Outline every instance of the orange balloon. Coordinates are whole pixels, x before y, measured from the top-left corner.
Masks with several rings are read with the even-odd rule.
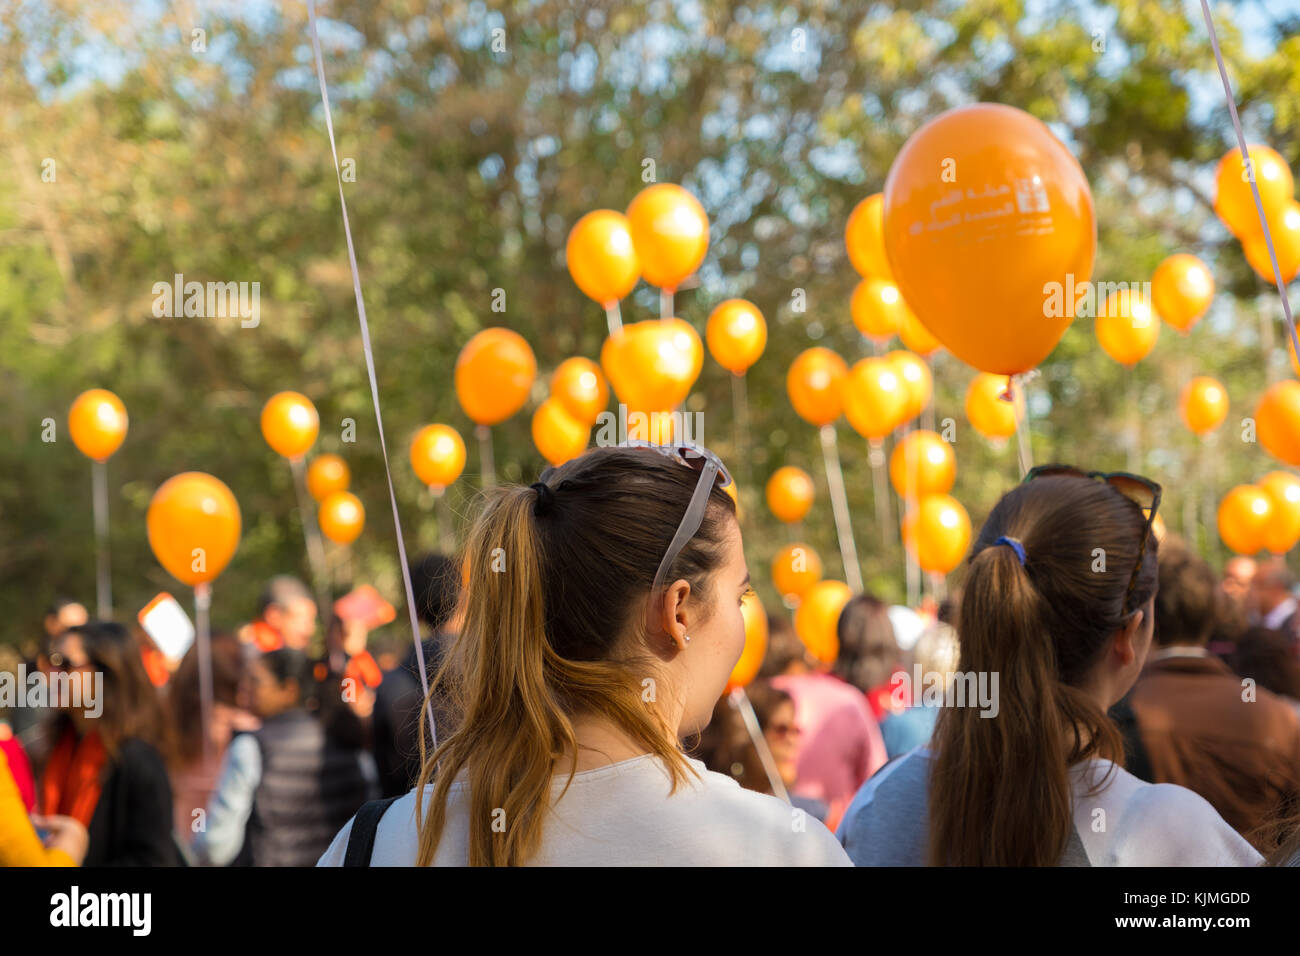
[[[1088,182],[1077,161],[1043,123],[1018,108],[982,103],[946,111],[913,134],[895,158],[884,188],[884,231],[889,262],[904,299],[923,324],[950,352],[977,369],[1006,375],[1028,371],[1048,356],[1071,322],[1072,314],[1050,315],[1044,301],[1048,283],[1084,282],[1091,277],[1096,244],[1095,218]]]
[[[903,414],[903,422],[909,421],[917,417],[931,401],[933,388],[933,378],[928,364],[919,356],[905,350],[896,350],[890,352],[885,356],[894,366],[906,390],[907,404]]]
[[[850,215],[846,228],[845,239],[848,256],[855,270],[863,277],[877,277],[893,283],[893,274],[886,254],[883,230],[883,194],[876,193],[859,202]]]
[[[363,505],[355,495],[346,491],[337,491],[321,502],[318,513],[319,524],[323,534],[336,544],[347,545],[354,541],[364,528],[365,512]]]
[[[699,267],[707,251],[709,238],[709,223],[703,207],[693,195],[680,186],[672,184],[658,184],[647,187],[637,195],[626,211],[634,247],[641,264],[642,274],[651,285],[673,290]]]
[[[1004,376],[980,372],[972,381],[968,388],[965,400],[965,412],[973,428],[983,436],[990,439],[1004,439],[1015,434],[1018,416],[1024,416],[1024,396],[1021,388]],[[1001,398],[1007,393],[1009,384],[1015,402]]]
[[[730,299],[717,306],[709,316],[706,326],[706,341],[710,353],[717,362],[734,374],[743,374],[762,356],[767,340],[767,332],[764,317],[756,306],[744,299]]]
[[[295,391],[283,391],[271,397],[265,404],[261,414],[261,431],[269,446],[280,455],[292,459],[299,458],[307,452],[316,439],[319,431],[319,417],[313,403],[305,396]]]
[[[1255,416],[1259,441],[1271,455],[1292,466],[1300,465],[1300,382],[1293,380],[1285,380],[1273,384],[1266,391],[1257,405]]]
[[[870,440],[878,440],[886,436],[902,423],[909,399],[908,390],[892,361],[883,357],[869,357],[858,361],[852,368],[844,386],[844,414],[857,433]]]
[[[678,426],[681,422],[681,416],[669,410],[645,410],[629,406],[626,411],[627,431],[627,438],[659,444],[669,444],[678,438]]]
[[[1152,522],[1152,534],[1158,543],[1163,544],[1167,531],[1163,517],[1157,512]]]
[[[768,634],[768,625],[766,612],[755,593],[751,590],[742,598],[741,609],[745,631],[745,641],[741,655],[734,667],[726,686],[727,693],[736,688],[746,686],[757,676],[766,653]]]
[[[495,327],[483,330],[473,336],[460,352],[455,368],[454,383],[457,396],[467,416],[477,424],[490,426],[505,421],[521,409],[526,402],[536,374],[536,362],[531,346],[517,333],[506,328]]]
[[[541,404],[533,414],[531,429],[534,443],[543,456],[553,465],[558,465],[579,455],[586,449],[591,427],[573,418],[556,398],[550,398]]]
[[[1111,358],[1131,368],[1152,350],[1158,337],[1160,325],[1153,314],[1150,304],[1139,292],[1127,288],[1110,293],[1096,319],[1096,334],[1103,349]]]
[[[765,489],[766,500],[771,511],[781,522],[794,523],[803,520],[813,504],[815,493],[813,480],[807,472],[794,466],[783,466],[775,471],[768,480]]]
[[[940,341],[924,327],[910,307],[905,307],[903,312],[898,330],[898,334],[903,344],[911,351],[923,357],[928,357],[940,347]]]
[[[1152,303],[1158,316],[1175,329],[1185,333],[1205,314],[1214,296],[1215,284],[1209,268],[1196,256],[1181,253],[1167,257],[1157,268],[1152,278]]]
[[[1253,555],[1263,548],[1268,526],[1274,519],[1274,507],[1271,497],[1260,487],[1253,485],[1239,485],[1227,493],[1219,505],[1217,516],[1218,529],[1222,539],[1229,549],[1240,554]]]
[[[808,545],[800,543],[786,546],[779,551],[773,561],[771,570],[773,585],[784,598],[789,599],[799,598],[810,588],[822,579],[823,569],[822,563],[816,552]]]
[[[903,520],[903,535],[906,548],[916,556],[921,568],[927,572],[945,574],[951,572],[963,559],[969,546],[971,534],[971,524],[965,508],[948,494],[932,494],[920,499],[919,506]]]
[[[594,424],[602,411],[606,410],[609,400],[608,386],[599,366],[594,362],[584,357],[573,357],[562,362],[553,374],[550,387],[551,397],[559,401],[572,418],[589,425]]]
[[[237,549],[241,531],[241,519],[239,506],[229,488],[213,476],[198,472],[186,472],[172,477],[162,484],[153,495],[146,514],[146,522],[149,544],[158,562],[174,577],[190,587],[213,580],[225,569]]]
[[[950,491],[955,481],[956,461],[952,446],[933,431],[919,430],[910,433],[900,442],[896,444],[890,458],[889,471],[892,485],[899,495],[910,498],[920,498],[933,494],[941,494]]]
[[[628,220],[619,212],[602,209],[585,214],[572,228],[566,244],[566,259],[571,276],[582,292],[603,306],[612,306],[632,291],[640,277],[640,263],[634,249]]]
[[[1231,148],[1222,158],[1216,170],[1216,194],[1214,206],[1216,212],[1229,230],[1239,237],[1262,233],[1251,184],[1239,148]],[[1266,216],[1272,216],[1275,210],[1294,199],[1294,184],[1291,172],[1280,155],[1267,146],[1256,144],[1247,147],[1254,169],[1254,176]]]
[[[838,620],[843,608],[851,598],[852,592],[848,585],[840,581],[824,580],[811,585],[803,594],[794,616],[794,624],[797,635],[813,657],[824,663],[833,663],[837,657],[839,649]]]
[[[68,428],[75,446],[85,455],[95,461],[103,462],[113,455],[123,442],[128,428],[128,417],[123,404],[114,393],[103,389],[93,389],[81,393],[74,401],[69,411]]]
[[[1300,541],[1300,477],[1288,472],[1274,471],[1264,476],[1257,484],[1270,497],[1273,507],[1273,520],[1266,525],[1263,539],[1265,548],[1274,554],[1285,554]]]
[[[787,390],[791,403],[798,415],[815,426],[830,424],[838,418],[844,407],[843,391],[848,377],[848,367],[843,358],[831,350],[823,347],[814,347],[801,352],[792,363],[787,374]]]
[[[350,470],[342,458],[335,454],[323,454],[315,457],[308,466],[306,474],[306,483],[309,493],[315,501],[319,502],[335,491],[347,490],[350,482]]]
[[[1300,204],[1289,201],[1269,216],[1269,229],[1283,281],[1290,282],[1300,270]],[[1256,273],[1270,284],[1276,282],[1267,245],[1261,232],[1243,239],[1243,251],[1248,262]]]
[[[903,320],[907,307],[896,285],[886,280],[878,278],[868,278],[860,281],[853,292],[850,305],[853,322],[862,334],[876,342],[883,343],[897,333]]]
[[[703,366],[703,345],[693,326],[679,318],[646,320],[628,325],[606,339],[601,352],[601,365],[619,400],[631,410],[671,410],[685,401]]]
[[[743,521],[743,516],[736,483],[733,479],[730,483],[726,484],[723,489],[733,501],[736,511],[736,517],[738,521]]]
[[[1228,410],[1228,398],[1226,390],[1217,380],[1207,376],[1198,376],[1189,381],[1180,394],[1180,413],[1184,422],[1191,431],[1198,435],[1204,435],[1216,428],[1226,417]]]
[[[413,439],[410,450],[410,460],[413,468],[422,483],[434,489],[441,489],[455,482],[462,473],[466,460],[466,448],[462,438],[456,430],[445,424],[432,424],[422,428]]]

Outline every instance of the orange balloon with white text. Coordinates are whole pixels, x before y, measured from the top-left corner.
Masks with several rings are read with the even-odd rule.
[[[1198,376],[1189,381],[1180,394],[1179,409],[1184,422],[1191,431],[1198,435],[1205,435],[1219,426],[1226,417],[1228,410],[1228,398],[1226,390],[1217,380],[1207,376]]]
[[[534,353],[524,337],[511,330],[494,326],[476,333],[462,349],[457,359],[454,375],[454,386],[459,401],[467,416],[478,425],[490,426],[504,421],[519,411],[527,401],[537,370]]]
[[[893,161],[884,188],[884,235],[889,263],[902,297],[924,326],[956,357],[979,370],[1007,375],[1029,371],[1049,355],[1073,319],[1071,310],[1057,315],[1045,307],[1045,289],[1051,284],[1081,283],[1091,278],[1096,245],[1095,215],[1088,181],[1077,160],[1040,120],[1019,109],[992,103],[978,103],[946,111],[914,132]]]
[[[113,393],[104,389],[92,389],[79,394],[71,406],[68,419],[69,430],[74,444],[84,455],[98,462],[104,462],[115,453],[124,441],[128,427],[128,418],[123,402]]]
[[[146,514],[146,525],[149,544],[160,565],[181,582],[192,587],[214,580],[226,567],[237,549],[241,531],[241,517],[238,503],[227,486],[213,476],[198,472],[186,472],[172,477],[162,484],[153,495]]]
[[[1180,332],[1186,333],[1205,313],[1212,302],[1215,291],[1214,279],[1208,267],[1198,258],[1190,254],[1180,253],[1168,257],[1158,266],[1152,278],[1152,304],[1161,319]]]
[[[642,274],[650,284],[668,290],[674,290],[701,265],[707,251],[709,238],[709,223],[706,213],[696,197],[679,185],[665,183],[648,186],[633,199],[626,212],[634,248],[639,259]]]
[[[823,426],[835,421],[843,411],[844,405],[843,391],[848,374],[846,361],[836,353],[824,347],[814,347],[801,352],[792,362],[787,375],[787,390],[792,406],[803,419],[816,426]]]
[[[566,242],[566,261],[572,278],[584,294],[603,306],[612,306],[632,291],[639,280],[641,269],[633,244],[628,220],[619,212],[603,209],[585,214],[573,227]]]
[[[792,466],[782,466],[771,475],[765,487],[765,495],[769,508],[778,519],[788,524],[802,521],[814,503],[815,489],[811,476],[805,470]]]
[[[1256,485],[1239,485],[1230,490],[1221,501],[1217,513],[1217,523],[1220,536],[1226,546],[1237,554],[1254,555],[1263,548],[1268,525],[1274,520],[1274,506],[1268,493]]]
[[[807,544],[798,543],[784,546],[774,558],[771,569],[773,585],[784,599],[799,599],[807,590],[822,579],[823,565],[817,553]]]
[[[912,432],[895,445],[889,461],[889,475],[896,493],[907,498],[918,498],[950,491],[955,481],[956,461],[952,446],[933,431],[919,430]]]
[[[846,583],[832,580],[822,580],[810,586],[803,594],[794,616],[794,624],[797,635],[809,653],[820,662],[833,663],[839,654],[838,622],[841,612],[852,596],[852,591]]]
[[[741,655],[734,666],[726,686],[726,692],[748,685],[758,674],[766,652],[768,635],[768,626],[767,615],[756,593],[751,590],[742,598],[741,609],[745,633],[745,640]]]

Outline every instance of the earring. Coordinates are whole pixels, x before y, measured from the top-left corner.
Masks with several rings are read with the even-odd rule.
[[[685,642],[689,643],[691,639],[689,635],[684,635]]]

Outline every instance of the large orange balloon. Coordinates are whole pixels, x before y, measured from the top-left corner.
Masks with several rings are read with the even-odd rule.
[[[573,418],[589,425],[594,424],[601,412],[607,409],[609,398],[608,386],[599,366],[594,362],[584,357],[575,357],[564,360],[557,368],[552,377],[550,388],[551,397],[559,401]]]
[[[956,462],[952,446],[933,431],[918,430],[910,433],[900,442],[896,444],[890,458],[889,472],[892,485],[900,496],[917,498],[949,492],[955,482]]]
[[[843,392],[848,374],[846,361],[836,353],[824,347],[814,347],[801,352],[792,363],[787,375],[787,390],[791,403],[798,415],[815,426],[822,426],[835,421],[843,411],[844,403]]]
[[[423,427],[414,437],[410,450],[411,465],[423,484],[435,489],[441,489],[455,482],[463,471],[466,459],[466,448],[462,438],[456,430],[445,424],[434,424]]]
[[[700,373],[703,362],[703,344],[693,326],[679,318],[646,320],[628,325],[606,339],[601,352],[601,365],[620,401],[628,406],[629,411],[671,410],[685,401]]]
[[[512,330],[496,327],[483,330],[473,336],[460,352],[455,368],[454,383],[459,402],[469,418],[477,424],[490,426],[505,421],[521,409],[526,402],[536,374],[536,362],[532,349],[522,336]]]
[[[123,442],[128,428],[128,417],[123,404],[115,394],[103,389],[93,389],[81,393],[74,401],[70,409],[68,423],[72,439],[78,450],[93,460],[103,462],[113,455]]]
[[[323,454],[315,457],[308,466],[306,474],[306,485],[311,496],[317,503],[335,491],[347,490],[350,482],[350,471],[345,461],[337,454]]]
[[[794,466],[783,466],[773,473],[766,484],[765,495],[769,508],[778,519],[786,523],[794,523],[803,520],[813,504],[815,493],[813,480],[807,472]]]
[[[319,419],[317,411],[312,403],[306,396],[294,391],[283,391],[271,397],[263,407],[260,423],[263,436],[272,449],[286,458],[294,459],[302,457],[315,441],[319,430]]]
[[[883,357],[869,357],[861,360],[854,365],[844,385],[844,413],[850,424],[860,435],[871,440],[878,440],[886,436],[902,423],[909,399],[909,393],[893,362]]]
[[[145,516],[149,543],[157,560],[173,577],[192,587],[215,579],[227,566],[238,546],[241,529],[240,508],[229,488],[213,476],[198,472],[186,472],[168,479],[154,493]]]
[[[848,585],[840,581],[824,580],[811,585],[803,594],[794,617],[795,632],[810,654],[822,663],[833,663],[837,657],[839,649],[838,620],[843,608],[851,598],[852,592]]]
[[[1270,233],[1283,281],[1290,282],[1300,270],[1300,204],[1289,201],[1269,216]],[[1248,262],[1256,273],[1270,284],[1276,282],[1267,245],[1261,232],[1243,239],[1243,251]]]
[[[349,544],[359,536],[364,527],[365,513],[363,505],[355,495],[346,491],[340,491],[332,494],[321,502],[318,513],[319,524],[322,533],[333,542],[343,545]]]
[[[1109,294],[1096,319],[1096,332],[1099,343],[1109,356],[1124,365],[1133,366],[1151,351],[1157,340],[1160,326],[1153,313],[1149,302],[1136,290],[1122,289]]]
[[[973,428],[983,436],[990,439],[1005,439],[1016,432],[1018,418],[1024,414],[1024,396],[1021,388],[1005,376],[981,373],[972,380],[965,397],[965,410]],[[1007,394],[1009,383],[1014,401],[1002,398]]]
[[[1152,278],[1152,303],[1160,319],[1184,334],[1205,314],[1214,296],[1215,282],[1209,269],[1198,257],[1181,253],[1167,257],[1157,268]]]
[[[734,667],[726,686],[726,692],[748,685],[757,675],[761,667],[767,649],[768,625],[766,612],[756,594],[750,590],[741,601],[741,609],[745,630],[745,641],[741,655]]]
[[[905,350],[896,350],[890,352],[885,356],[894,366],[904,386],[907,396],[907,404],[903,414],[903,422],[909,421],[917,417],[931,401],[933,387],[933,378],[928,364],[919,356]]]
[[[1041,121],[1014,107],[983,103],[947,111],[915,132],[894,160],[884,190],[884,230],[889,261],[903,297],[925,327],[959,358],[980,370],[1008,375],[1033,369],[1051,352],[1071,322],[1072,309],[1060,315],[1047,314],[1045,289],[1049,283],[1084,282],[1091,277],[1096,241],[1094,210],[1088,183],[1077,161]]]
[[[673,290],[699,267],[707,251],[709,236],[709,223],[703,207],[693,195],[680,186],[672,184],[658,184],[647,187],[637,195],[626,211],[633,243],[641,264],[642,274],[651,285]]]
[[[845,240],[849,258],[855,270],[863,277],[877,277],[893,283],[893,277],[885,249],[883,230],[883,194],[876,193],[859,202],[851,213],[846,227]]]
[[[1239,485],[1228,492],[1220,503],[1217,515],[1218,530],[1222,539],[1228,548],[1239,554],[1253,555],[1264,547],[1265,537],[1269,525],[1274,519],[1274,507],[1271,497],[1260,487],[1253,485]]]
[[[742,299],[730,299],[717,306],[709,316],[706,326],[706,341],[710,353],[717,362],[734,374],[743,374],[762,356],[767,340],[767,332],[765,320],[758,308],[752,303]]]
[[[945,574],[953,570],[964,558],[970,542],[971,526],[968,514],[960,503],[947,494],[932,494],[921,499],[916,510],[905,517],[903,527],[904,542],[908,550],[916,556],[921,568],[928,572]]]
[[[628,221],[621,213],[610,210],[596,210],[585,215],[573,226],[566,244],[566,259],[571,276],[583,293],[602,305],[613,305],[633,289],[640,277],[640,263],[634,249]]]
[[[532,437],[537,448],[552,465],[558,465],[581,454],[586,448],[590,432],[590,426],[573,418],[556,398],[550,398],[541,404],[534,413],[531,426]]]
[[[1180,394],[1179,408],[1184,422],[1191,431],[1198,435],[1205,435],[1220,425],[1228,413],[1228,398],[1226,390],[1217,380],[1207,376],[1198,376],[1189,381]]]
[[[784,546],[775,557],[771,567],[773,585],[782,596],[787,599],[799,598],[811,587],[822,579],[823,565],[815,550],[806,544],[800,543]]]
[[[1273,384],[1266,391],[1257,406],[1255,416],[1259,441],[1269,453],[1287,464],[1300,465],[1300,382],[1293,380],[1285,380]]]
[[[1216,194],[1214,206],[1216,212],[1231,232],[1240,237],[1262,233],[1252,189],[1239,148],[1232,148],[1223,156],[1216,170]],[[1294,184],[1291,172],[1280,155],[1267,146],[1256,144],[1247,147],[1254,169],[1254,176],[1266,216],[1272,216],[1275,210],[1294,199]]]
[[[1266,525],[1264,535],[1264,547],[1274,554],[1285,554],[1300,541],[1300,477],[1288,472],[1274,471],[1264,476],[1257,484],[1270,497],[1273,507],[1272,520]]]
[[[850,305],[853,322],[863,335],[876,342],[883,343],[899,331],[907,307],[896,285],[889,281],[878,278],[866,278],[859,282],[852,295]]]

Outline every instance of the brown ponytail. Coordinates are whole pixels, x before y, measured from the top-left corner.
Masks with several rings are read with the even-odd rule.
[[[576,768],[575,716],[595,715],[613,724],[665,764],[675,789],[690,772],[676,736],[659,707],[643,698],[645,678],[658,676],[658,663],[642,641],[647,593],[694,489],[697,476],[692,469],[647,450],[598,448],[541,475],[546,490],[509,486],[491,489],[464,545],[470,580],[463,594],[464,623],[434,681],[431,696],[446,692],[458,717],[457,728],[429,755],[421,722],[422,773],[417,788],[417,817],[421,822],[417,865],[432,864],[446,824],[449,790],[458,777],[468,783],[469,865],[516,865],[526,862],[540,847],[543,822],[550,811],[552,779],[564,754],[570,754],[569,773]],[[726,523],[734,519],[734,504],[725,492],[714,488],[702,527],[670,568],[669,581],[685,578],[700,601],[710,602],[710,575],[722,562]],[[424,787],[432,780],[434,788],[427,816],[423,809]]]
[[[1003,497],[990,515],[972,550],[958,618],[961,672],[998,675],[998,712],[989,718],[973,707],[944,707],[934,734],[935,755],[929,791],[931,865],[1057,865],[1065,849],[1074,822],[1069,767],[1095,755],[1122,762],[1123,748],[1118,730],[1080,687],[1116,630],[1155,593],[1157,541],[1149,540],[1127,612],[1123,609],[1130,576],[1138,557],[1146,520],[1137,505],[1109,486],[1083,478],[1052,475],[1021,485]],[[1027,556],[1023,566],[1014,548],[993,543],[1003,536],[1019,539]]]

